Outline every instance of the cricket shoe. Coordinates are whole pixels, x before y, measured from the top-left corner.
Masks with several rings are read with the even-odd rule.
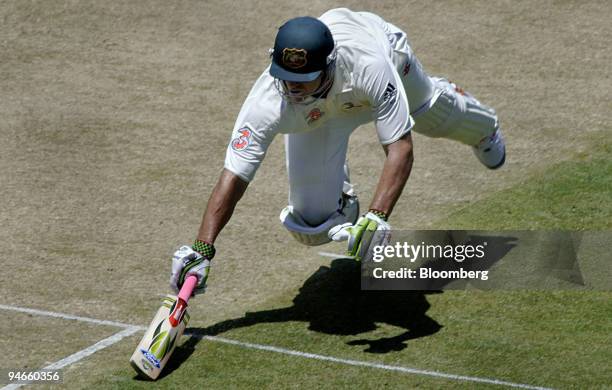
[[[498,128],[493,134],[482,139],[478,145],[472,147],[475,155],[483,165],[490,169],[496,169],[501,167],[505,162],[506,155],[505,148],[505,143],[501,132]]]

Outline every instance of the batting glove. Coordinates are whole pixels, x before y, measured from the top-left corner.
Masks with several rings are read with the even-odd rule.
[[[172,271],[170,281],[171,287],[177,294],[188,275],[194,275],[198,278],[198,282],[194,290],[193,295],[203,293],[206,288],[206,282],[209,274],[210,266],[210,261],[214,255],[214,246],[207,244],[197,240],[193,248],[188,246],[182,246],[174,253],[172,261]],[[199,252],[193,249],[199,249]]]
[[[358,219],[355,225],[347,223],[333,227],[328,234],[329,238],[335,241],[344,241],[348,240],[348,248],[346,254],[360,261],[365,258],[370,254],[373,247],[379,245],[387,245],[390,240],[390,226],[383,218],[384,214],[378,215],[371,211]]]

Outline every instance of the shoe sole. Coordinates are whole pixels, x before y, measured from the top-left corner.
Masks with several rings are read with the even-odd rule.
[[[491,170],[495,170],[503,166],[505,162],[506,156],[505,147],[504,149],[504,153],[502,158],[500,162],[494,166],[486,166]]]

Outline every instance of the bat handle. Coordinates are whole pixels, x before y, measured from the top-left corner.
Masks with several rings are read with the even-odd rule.
[[[189,275],[186,279],[181,288],[178,295],[178,298],[183,300],[183,301],[187,302],[191,296],[193,291],[196,286],[198,281],[197,276],[193,275]]]

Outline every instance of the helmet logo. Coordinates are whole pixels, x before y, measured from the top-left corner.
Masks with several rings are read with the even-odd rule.
[[[283,51],[282,61],[285,66],[292,69],[298,69],[304,67],[307,63],[307,52],[305,49],[289,48],[285,48]]]

